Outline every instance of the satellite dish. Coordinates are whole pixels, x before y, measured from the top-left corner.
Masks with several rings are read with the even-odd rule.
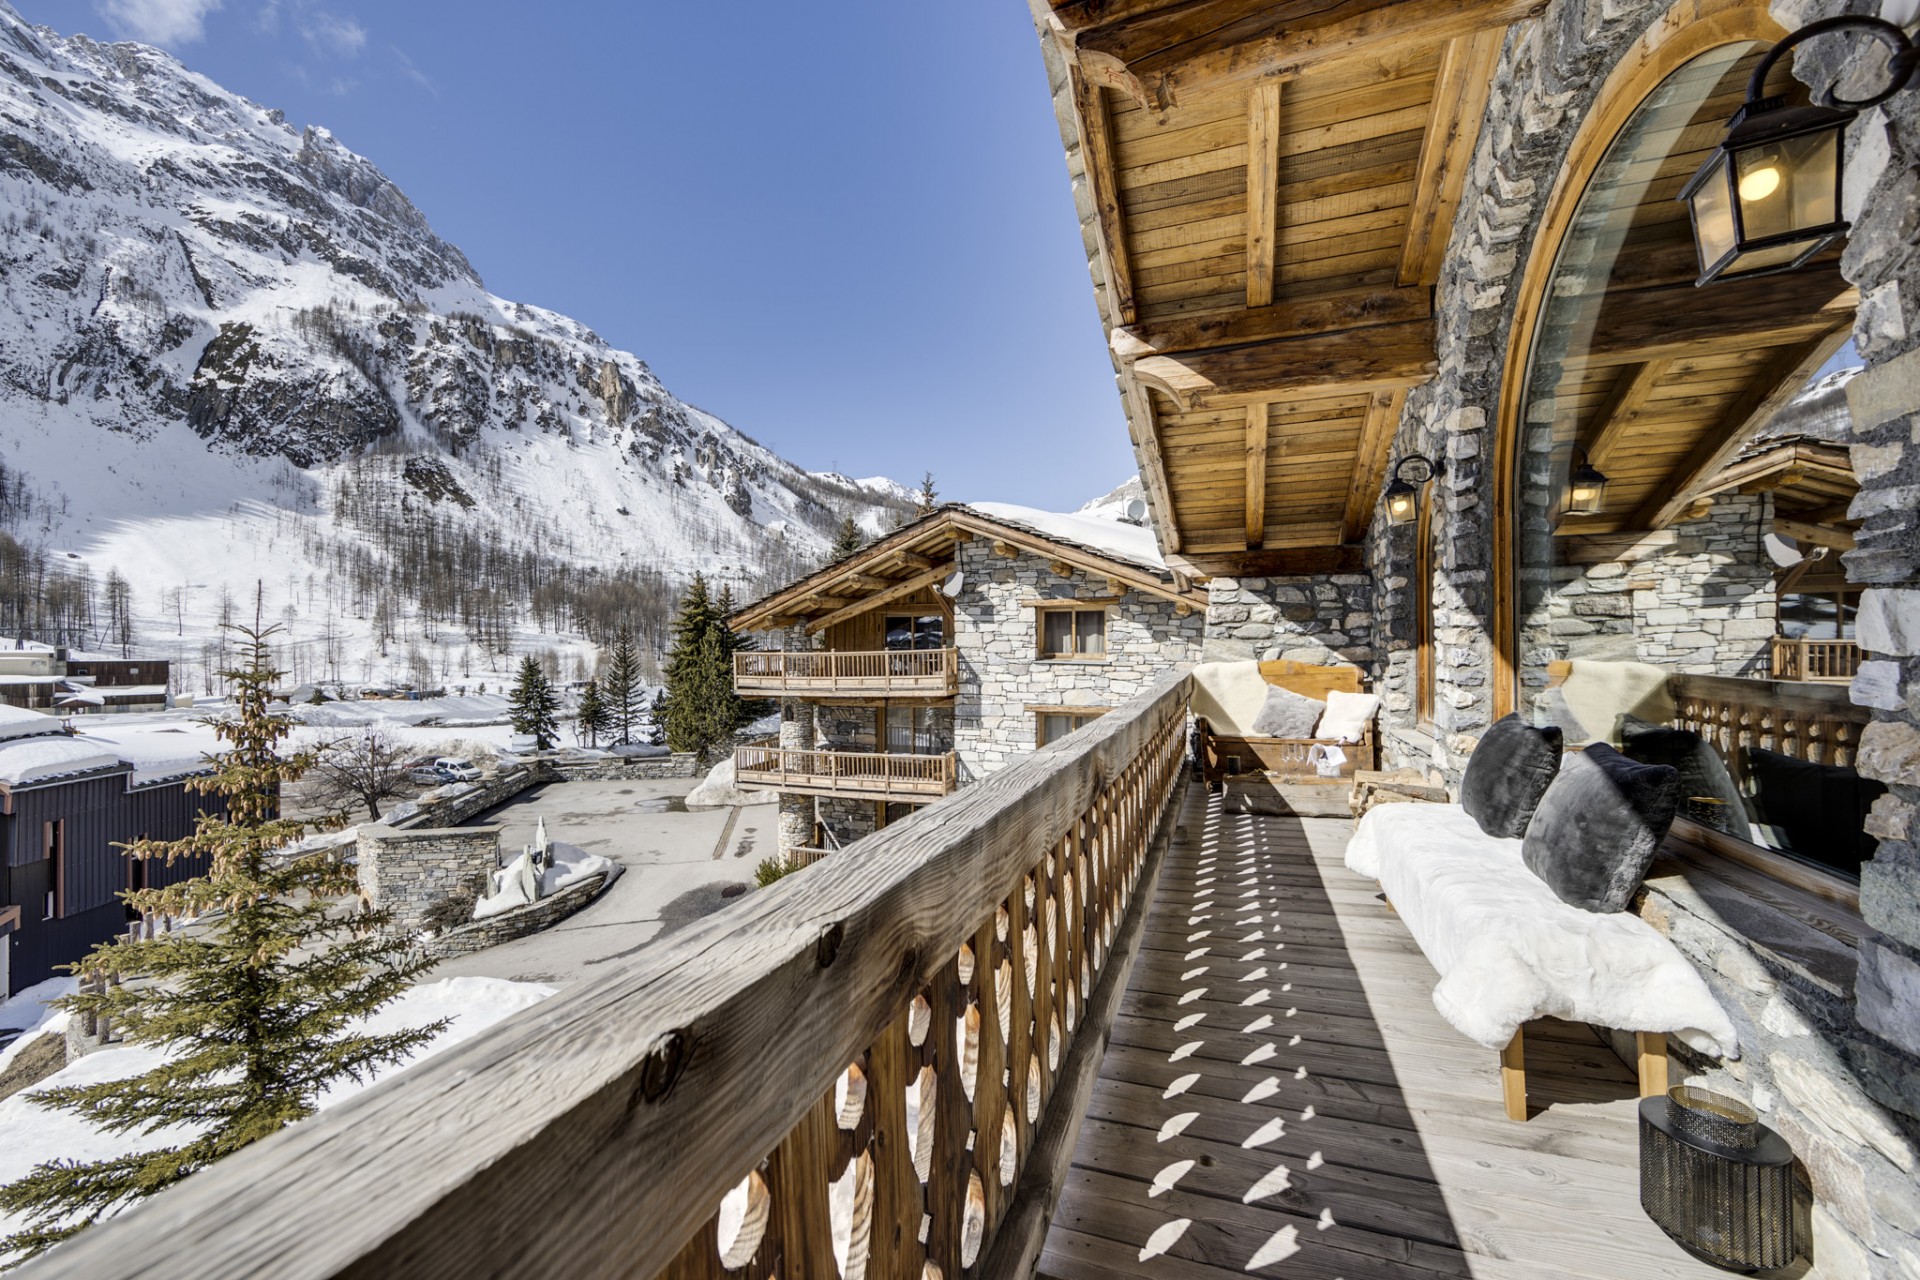
[[[964,571],[957,570],[942,583],[941,592],[949,598],[956,598],[964,584]]]
[[[1144,521],[1148,513],[1148,505],[1142,498],[1132,498],[1125,504],[1125,517],[1130,521],[1137,523]]]

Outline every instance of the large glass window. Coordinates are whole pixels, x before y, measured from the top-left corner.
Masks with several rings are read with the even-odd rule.
[[[1708,51],[1672,72],[1625,120],[1548,249],[1555,254],[1530,335],[1515,431],[1511,602],[1519,710],[1533,722],[1559,724],[1571,748],[1604,741],[1636,758],[1679,770],[1685,828],[1854,874],[1874,844],[1862,831],[1867,807],[1882,789],[1850,768],[1861,713],[1827,675],[1846,657],[1799,642],[1850,638],[1853,599],[1809,545],[1781,537],[1840,533],[1851,490],[1842,436],[1832,439],[1820,376],[1852,325],[1835,249],[1791,274],[1694,286],[1699,261],[1680,189],[1721,139],[1764,46],[1743,42]],[[1573,500],[1574,476],[1587,491],[1596,470],[1605,480],[1599,501]],[[1772,89],[1800,93],[1783,71]]]
[[[885,620],[885,645],[888,650],[940,649],[945,643],[945,618],[937,615],[888,615]]]

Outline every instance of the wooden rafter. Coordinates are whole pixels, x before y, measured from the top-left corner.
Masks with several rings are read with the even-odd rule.
[[[1708,289],[1695,288],[1692,283],[1612,292],[1606,297],[1585,357],[1565,360],[1564,367],[1694,356],[1718,350],[1735,351],[1758,345],[1782,345],[1804,330],[1808,337],[1851,322],[1858,296],[1836,270],[1824,269],[1718,282]]]
[[[1129,430],[1147,493],[1150,512],[1161,548],[1168,553],[1179,552],[1183,543],[1172,499],[1151,396],[1137,379],[1124,376],[1120,379]]]
[[[1343,522],[1343,543],[1357,542],[1366,533],[1384,482],[1390,447],[1404,409],[1407,393],[1405,388],[1374,391],[1370,397],[1359,443],[1354,487],[1349,491]]]
[[[1247,405],[1245,413],[1245,502],[1244,528],[1246,546],[1250,549],[1260,548],[1264,539],[1267,515],[1267,473],[1269,426],[1269,406],[1265,401]]]
[[[1822,335],[1784,348],[1770,360],[1761,372],[1641,507],[1630,523],[1637,528],[1662,528],[1674,522],[1701,494],[1703,487],[1734,458],[1758,428],[1767,422],[1844,342],[1851,331],[1850,314],[1842,325]],[[1793,279],[1791,274],[1770,279],[1784,281]]]
[[[1449,40],[1443,52],[1435,89],[1430,123],[1424,136],[1414,181],[1407,239],[1402,249],[1398,275],[1400,285],[1432,285],[1437,283],[1455,215],[1458,209],[1504,38],[1503,28],[1488,28]]]
[[[1772,522],[1773,532],[1797,541],[1830,548],[1840,551],[1852,550],[1855,545],[1855,535],[1851,531],[1834,526],[1776,516]]]
[[[1266,307],[1275,299],[1279,224],[1279,168],[1281,137],[1281,83],[1271,80],[1255,84],[1248,94],[1247,193],[1247,268],[1246,299],[1248,307]]]
[[[1319,389],[1411,386],[1428,380],[1436,369],[1434,324],[1431,318],[1338,333],[1140,359],[1131,366],[1135,378],[1169,396],[1183,410]]]
[[[955,566],[951,561],[923,571],[807,624],[808,633],[818,633],[838,623],[867,612],[927,587],[951,574]]]
[[[1430,44],[1509,24],[1542,11],[1543,0],[1192,0],[1156,11],[1139,12],[1130,5],[1104,24],[1083,29],[1059,23],[1078,61],[1090,77],[1129,94],[1146,106],[1171,107],[1185,89],[1213,89],[1271,78],[1288,78],[1328,64],[1369,54],[1382,44]]]
[[[1112,325],[1132,324],[1137,317],[1130,260],[1120,198],[1115,179],[1117,173],[1109,115],[1102,88],[1090,82],[1077,68],[1069,68],[1072,96],[1082,149],[1082,160],[1093,208],[1097,249],[1106,265]]]
[[[1594,467],[1604,470],[1604,460],[1610,456],[1637,412],[1646,401],[1655,387],[1671,370],[1673,359],[1661,358],[1623,367],[1615,377],[1605,399],[1590,419],[1595,431],[1585,447],[1589,460]]]
[[[1365,563],[1364,547],[1352,544],[1336,546],[1268,548],[1251,551],[1238,548],[1189,554],[1178,557],[1178,563],[1184,571],[1207,577],[1222,575],[1279,576],[1325,573],[1351,573],[1363,571]]]
[[[1424,287],[1371,287],[1297,299],[1288,299],[1260,308],[1144,322],[1113,330],[1108,342],[1117,360],[1130,361],[1150,356],[1326,333],[1379,324],[1426,319],[1431,315],[1431,289]]]

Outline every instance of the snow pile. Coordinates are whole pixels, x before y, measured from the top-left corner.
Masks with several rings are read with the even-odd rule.
[[[744,790],[737,784],[733,757],[727,757],[719,762],[710,772],[685,798],[686,807],[691,810],[778,803],[778,792],[770,790]]]
[[[28,1044],[43,1034],[64,1034],[69,1014],[53,1007],[53,1001],[77,992],[77,978],[57,976],[26,988],[10,999],[0,998],[0,1034],[21,1034],[0,1050],[0,1074],[4,1071]]]
[[[352,728],[371,726],[391,727],[436,725],[446,727],[484,726],[506,723],[510,715],[509,700],[505,695],[477,694],[424,699],[368,699],[328,702],[320,704],[294,703],[282,711],[288,718],[309,726]]]
[[[1123,561],[1163,572],[1168,568],[1151,528],[1133,525],[1101,514],[1047,512],[1018,505],[997,503],[969,503],[969,508],[989,518],[1019,527]]]
[[[209,725],[163,726],[118,722],[135,719],[130,716],[89,718],[85,723],[86,732],[75,738],[112,753],[133,766],[132,784],[142,785],[203,771],[211,767],[208,758],[226,749]]]
[[[361,1029],[378,1034],[425,1025],[444,1017],[450,1025],[401,1065],[384,1068],[375,1079],[387,1079],[408,1066],[470,1038],[512,1014],[534,1006],[557,991],[551,985],[462,976],[415,986],[367,1020]],[[101,1131],[69,1112],[46,1110],[33,1101],[33,1088],[0,1101],[0,1185],[18,1179],[38,1163],[54,1160],[94,1161],[165,1146],[191,1137],[191,1131],[177,1127],[150,1134],[114,1134]],[[104,1050],[79,1059],[34,1088],[127,1079],[160,1064],[169,1057],[167,1051],[144,1046]],[[367,1084],[344,1079],[318,1100],[323,1109],[367,1088]],[[10,1215],[0,1214],[0,1234],[10,1233],[24,1224]],[[0,1008],[1,1018],[30,993],[25,993]]]
[[[550,846],[552,861],[539,877],[537,898],[548,898],[564,887],[601,875],[607,876],[609,885],[622,869],[609,859],[562,842],[553,842]],[[491,893],[475,904],[473,919],[483,919],[532,903],[533,876],[529,851],[524,851],[505,866],[491,873]]]
[[[0,744],[0,781],[16,786],[33,781],[117,766],[120,759],[111,748],[100,742],[62,735],[14,739]]]

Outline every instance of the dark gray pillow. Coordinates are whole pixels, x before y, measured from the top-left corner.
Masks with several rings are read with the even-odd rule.
[[[1621,720],[1622,750],[1629,758],[1642,763],[1672,765],[1678,772],[1680,811],[1713,828],[1744,840],[1752,841],[1752,833],[1742,796],[1720,754],[1699,734],[1683,728],[1658,725],[1628,714]],[[1689,806],[1688,802],[1696,798],[1717,803]]]
[[[1568,756],[1534,816],[1523,843],[1523,861],[1564,901],[1589,911],[1603,913],[1624,910],[1632,899],[1672,821],[1679,796],[1678,772],[1673,766],[1636,763],[1602,742]]]
[[[1250,727],[1254,735],[1260,737],[1304,739],[1311,738],[1325,706],[1321,701],[1278,686],[1268,688],[1265,700]]]
[[[1525,835],[1537,807],[1559,770],[1562,751],[1562,732],[1557,726],[1533,727],[1516,714],[1508,714],[1489,728],[1471,755],[1460,786],[1460,804],[1487,835],[1514,839]]]

